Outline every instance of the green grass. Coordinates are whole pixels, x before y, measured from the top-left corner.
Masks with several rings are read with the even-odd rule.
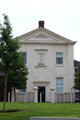
[[[80,118],[80,104],[74,103],[75,104],[65,103],[54,103],[56,104],[48,103],[6,103],[6,110],[12,110],[21,109],[22,111],[17,112],[1,113],[0,114],[0,120],[29,120],[29,117],[32,116],[48,116],[53,117],[51,116],[58,117],[75,117]],[[3,103],[0,103],[0,110],[2,110]]]

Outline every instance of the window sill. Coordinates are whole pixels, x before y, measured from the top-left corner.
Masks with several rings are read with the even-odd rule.
[[[47,65],[35,65],[35,67],[43,67],[44,68],[49,66]]]
[[[64,65],[62,64],[56,64],[56,67],[64,67]]]

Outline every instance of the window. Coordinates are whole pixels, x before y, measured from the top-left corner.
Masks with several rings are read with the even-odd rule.
[[[63,64],[63,53],[61,52],[57,52],[56,55],[56,64]]]
[[[63,77],[57,77],[56,80],[56,92],[59,93],[63,93]]]
[[[26,91],[25,87],[24,89],[19,89],[19,92],[26,92]]]
[[[79,72],[78,71],[78,68],[75,68],[75,73]]]
[[[21,52],[22,58],[23,63],[26,64],[27,62],[27,53],[25,52]]]
[[[44,65],[45,61],[44,58],[45,60],[44,56],[45,57],[43,53],[40,53],[39,56],[39,61],[38,65]]]

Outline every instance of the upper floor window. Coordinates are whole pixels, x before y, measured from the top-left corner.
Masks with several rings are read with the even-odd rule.
[[[56,92],[59,93],[63,93],[63,77],[56,77]]]
[[[23,63],[26,64],[27,62],[27,53],[25,52],[21,52],[22,58]]]
[[[45,63],[45,57],[44,53],[40,53],[39,56],[39,61],[38,65],[44,65]]]
[[[57,52],[56,55],[56,64],[63,64],[63,53],[61,52]]]

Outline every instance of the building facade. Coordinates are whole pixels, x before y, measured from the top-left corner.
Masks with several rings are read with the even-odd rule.
[[[73,58],[74,60],[73,45],[76,43],[72,41],[57,34],[48,30],[49,29],[44,28],[44,21],[39,21],[39,28],[36,29],[30,32],[25,34],[18,37],[19,42],[21,45],[20,52],[22,53],[22,57],[24,64],[26,64],[28,68],[29,72],[28,79],[26,87],[26,101],[31,102],[59,102],[63,96],[65,100],[60,102],[68,102],[70,101],[70,97],[71,89],[73,88],[74,84],[74,63]],[[62,94],[62,97],[61,96]]]
[[[74,60],[74,69],[76,74],[78,71],[78,67],[80,63],[80,61]]]
[[[79,69],[80,61],[74,60],[74,66],[75,74],[80,71]],[[75,90],[75,102],[80,102],[80,91],[76,89]],[[76,83],[76,77],[74,80],[74,83]]]

